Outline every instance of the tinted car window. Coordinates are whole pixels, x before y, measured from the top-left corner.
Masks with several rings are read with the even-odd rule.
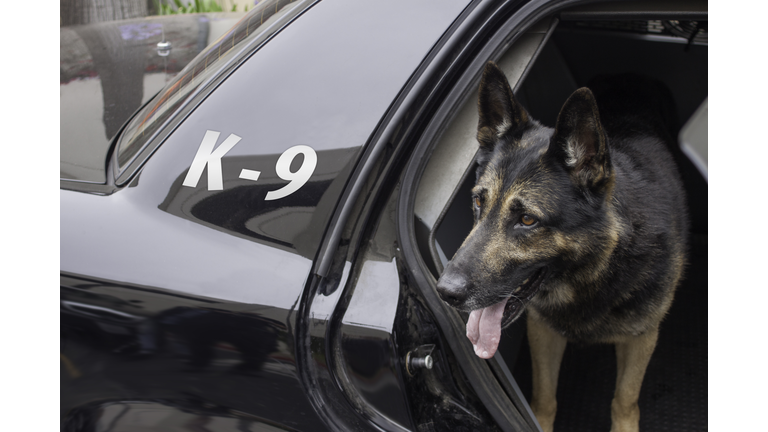
[[[188,103],[191,97],[237,56],[246,54],[242,51],[250,51],[277,31],[283,23],[301,10],[297,5],[308,5],[311,1],[283,0],[269,0],[258,4],[231,29],[201,53],[189,64],[146,106],[129,123],[119,141],[117,157],[119,172],[123,170],[134,158],[142,147],[151,140],[174,115],[178,108]]]
[[[152,16],[127,20],[101,22],[60,28],[60,176],[61,180],[102,184],[106,183],[106,162],[112,140],[131,116],[160,91],[167,83],[212,42],[216,40],[243,17],[244,13],[223,13]],[[170,51],[158,52],[157,45],[164,39],[173,43]]]

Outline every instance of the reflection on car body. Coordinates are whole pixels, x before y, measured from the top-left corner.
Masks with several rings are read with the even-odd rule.
[[[474,177],[475,104],[480,71],[488,60],[497,61],[534,116],[548,122],[550,100],[605,68],[605,57],[631,53],[632,68],[648,68],[676,91],[681,127],[706,97],[706,28],[688,26],[687,21],[707,22],[707,2],[672,2],[662,10],[645,1],[589,4],[571,0],[377,2],[268,0],[247,14],[202,14],[141,19],[62,28],[60,245],[61,315],[61,417],[63,430],[538,430],[529,408],[530,364],[522,328],[511,328],[495,358],[480,361],[464,341],[465,318],[441,303],[434,289],[436,278],[467,232],[467,179]],[[702,402],[692,383],[706,373],[706,359],[672,392],[657,386],[671,366],[662,349],[649,368],[642,427],[671,423],[677,404],[705,412],[689,422],[691,431],[706,424],[706,391]],[[673,305],[668,325],[691,334],[707,304],[696,295],[707,260],[695,260],[681,295],[696,318],[678,319]],[[600,397],[573,393],[559,405],[558,421],[600,426],[605,420],[587,408],[602,404]],[[691,209],[706,207],[706,181],[686,157],[681,159]],[[682,345],[669,340],[669,356],[695,356],[706,351],[706,329]],[[706,250],[705,210],[693,219],[694,244]],[[587,362],[614,362],[613,356],[589,351]],[[697,28],[695,38],[673,33],[672,29]],[[169,55],[158,55],[157,43],[171,42]],[[562,381],[565,389],[584,388],[583,382]],[[411,367],[428,354],[432,367]]]

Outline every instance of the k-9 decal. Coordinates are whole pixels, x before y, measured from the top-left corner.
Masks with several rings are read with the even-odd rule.
[[[215,145],[221,132],[207,130],[188,172],[182,184],[188,187],[196,187],[206,167],[208,175],[208,190],[223,190],[223,184],[221,164],[222,157],[229,152],[242,138],[232,133],[214,150]],[[317,154],[311,147],[304,145],[298,145],[290,148],[281,154],[276,164],[276,174],[282,179],[290,182],[281,188],[267,193],[265,200],[275,200],[286,197],[300,189],[310,178],[317,166]],[[257,181],[261,172],[243,168],[238,178]],[[302,164],[295,173],[290,170],[291,163],[300,154],[304,154],[304,159]]]

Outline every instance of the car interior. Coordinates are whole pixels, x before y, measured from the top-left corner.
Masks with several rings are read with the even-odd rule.
[[[640,400],[642,430],[704,430],[707,426],[707,179],[701,159],[706,160],[706,108],[708,89],[707,66],[708,61],[706,8],[697,12],[684,4],[676,14],[672,6],[662,11],[623,9],[619,11],[600,4],[560,11],[540,21],[517,39],[496,62],[507,76],[517,98],[533,117],[553,128],[560,108],[569,95],[597,75],[630,72],[640,73],[661,80],[673,93],[677,110],[677,131],[698,128],[700,154],[696,156],[678,148],[673,151],[686,188],[691,225],[689,262],[683,284],[678,288],[673,306],[662,324],[659,341],[646,374]],[[436,280],[471,229],[473,222],[470,200],[476,165],[477,92],[475,88],[454,113],[445,130],[435,143],[433,152],[423,172],[416,195],[414,214],[419,251]],[[612,345],[569,346],[564,355],[558,384],[556,430],[590,430],[610,428],[610,407],[616,376],[615,354]],[[531,364],[523,316],[504,331],[498,354],[505,364],[523,395],[531,401]]]

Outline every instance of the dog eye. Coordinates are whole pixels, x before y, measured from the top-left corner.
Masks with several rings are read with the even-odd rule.
[[[522,216],[520,220],[522,224],[526,226],[530,226],[534,225],[537,221],[536,218],[533,217],[529,215],[526,214]]]
[[[477,208],[480,208],[482,203],[479,196],[475,196],[474,198],[473,196],[474,204]]]

